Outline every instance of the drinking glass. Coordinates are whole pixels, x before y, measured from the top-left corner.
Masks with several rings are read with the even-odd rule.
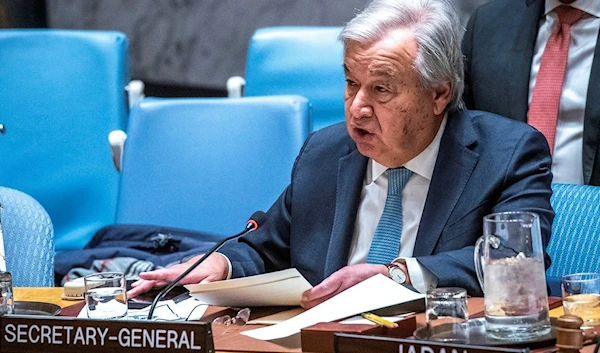
[[[467,293],[465,289],[456,287],[450,287],[448,288],[437,288],[429,290],[426,295],[426,322],[428,339],[434,341],[465,343],[468,339],[468,312]]]
[[[600,273],[578,273],[576,274],[570,274],[563,276],[561,281],[562,287],[563,308],[566,314],[578,316],[583,320],[583,327],[600,326]]]
[[[549,310],[545,277],[544,254],[541,237],[539,216],[535,213],[518,211],[490,214],[483,218],[483,236],[477,241],[474,252],[477,275],[484,293],[486,333],[492,339],[515,341],[526,341],[550,333]]]
[[[0,316],[7,314],[12,314],[14,310],[14,305],[12,285],[12,276],[10,272],[0,271]]]
[[[126,281],[123,273],[117,272],[108,272],[104,273],[97,273],[88,275],[84,277],[85,299],[87,313],[89,318],[98,319],[110,319],[121,318],[127,315]]]

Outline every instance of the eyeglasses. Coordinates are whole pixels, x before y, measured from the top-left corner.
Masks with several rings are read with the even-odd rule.
[[[231,327],[236,327],[240,328],[244,326],[248,321],[250,317],[251,312],[249,308],[245,308],[240,310],[239,310],[235,317],[231,317],[230,315],[226,315],[219,317],[215,318],[212,322],[213,325],[221,325],[227,328],[225,330],[223,333],[227,332]]]
[[[155,309],[166,308],[162,310],[168,310],[167,313],[170,313],[171,318],[159,318],[156,314],[152,320],[161,321],[189,321],[193,314],[195,310],[201,307],[205,306],[205,304],[199,304],[193,307],[192,309],[186,317],[182,317],[177,314],[170,305],[161,303],[157,305]],[[130,314],[126,317],[129,319],[136,320],[140,320],[144,321],[147,320],[147,313],[149,309],[149,305],[147,308],[136,310],[136,314]]]

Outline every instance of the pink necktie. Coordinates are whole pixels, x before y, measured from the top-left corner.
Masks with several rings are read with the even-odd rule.
[[[568,6],[559,6],[554,11],[558,14],[559,24],[548,40],[541,61],[528,112],[528,122],[537,129],[544,134],[548,141],[551,152],[553,152],[560,101],[565,74],[570,40],[570,34],[571,26],[583,17],[584,12],[575,8]]]

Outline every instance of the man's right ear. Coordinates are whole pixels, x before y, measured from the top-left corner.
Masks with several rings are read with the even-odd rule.
[[[436,88],[434,88],[432,92],[434,101],[434,114],[439,115],[443,114],[446,110],[449,104],[452,99],[453,87],[451,81],[446,81],[440,85]]]

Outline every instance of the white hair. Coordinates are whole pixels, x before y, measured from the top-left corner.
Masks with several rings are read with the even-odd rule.
[[[451,82],[452,88],[452,98],[447,107],[449,111],[456,110],[463,107],[462,96],[464,88],[464,73],[463,58],[460,45],[461,24],[456,12],[450,3],[446,0],[375,0],[346,25],[338,37],[344,44],[345,49],[349,41],[355,41],[359,43],[370,43],[385,37],[390,31],[401,28],[409,29],[417,42],[417,53],[414,63],[414,67],[420,75],[423,87],[427,89],[435,88],[446,82]]]

